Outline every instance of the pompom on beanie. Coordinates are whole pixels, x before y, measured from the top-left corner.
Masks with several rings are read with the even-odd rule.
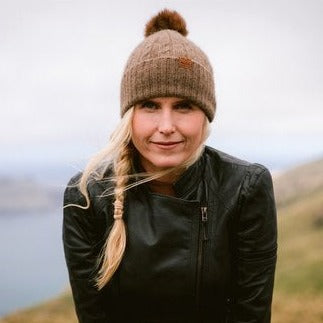
[[[175,11],[165,9],[152,18],[146,25],[145,38],[134,50],[128,59],[121,82],[121,117],[131,107],[141,101],[156,97],[178,97],[190,100],[197,105],[203,110],[210,122],[213,120],[216,108],[214,80],[212,67],[205,53],[196,45],[191,41],[186,38],[187,32],[185,20]]]

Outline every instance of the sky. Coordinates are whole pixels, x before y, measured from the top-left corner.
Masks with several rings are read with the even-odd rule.
[[[215,72],[217,111],[208,144],[241,158],[263,163],[272,168],[285,167],[323,156],[323,41],[323,2],[319,0],[244,0],[202,0],[142,1],[120,0],[116,1],[84,0],[0,0],[0,143],[2,168],[24,165],[45,163],[82,164],[94,153],[105,145],[111,132],[119,121],[119,96],[120,82],[126,61],[134,47],[144,38],[143,33],[146,22],[161,9],[168,8],[176,10],[185,18],[189,32],[188,38],[194,42],[208,55]]]

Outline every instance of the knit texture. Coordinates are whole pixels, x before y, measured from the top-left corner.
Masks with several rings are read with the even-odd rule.
[[[192,42],[178,32],[170,29],[166,29],[157,32],[147,37],[134,49],[127,62],[121,82],[121,115],[123,116],[126,111],[137,103],[144,100],[155,97],[178,97],[190,100],[202,109],[211,122],[214,117],[216,105],[213,73],[212,68],[208,59],[204,52]]]

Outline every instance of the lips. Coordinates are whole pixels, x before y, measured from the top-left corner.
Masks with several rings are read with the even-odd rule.
[[[166,141],[168,142],[160,141],[153,141],[152,143],[160,145],[163,145],[167,146],[181,143],[183,141]]]
[[[176,147],[180,144],[184,142],[182,141],[151,141],[151,143],[157,146],[162,149],[171,149]]]

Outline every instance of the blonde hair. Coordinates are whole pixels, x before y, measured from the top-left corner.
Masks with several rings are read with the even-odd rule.
[[[94,156],[86,166],[78,184],[79,189],[86,199],[86,205],[84,206],[73,204],[66,205],[65,207],[74,206],[86,209],[90,206],[90,200],[87,188],[90,181],[103,180],[107,170],[112,167],[113,174],[109,179],[115,182],[114,189],[112,192],[108,190],[103,192],[102,196],[114,195],[114,222],[100,254],[98,263],[100,267],[98,273],[96,280],[96,285],[99,290],[103,288],[109,281],[117,269],[122,259],[126,245],[126,228],[123,217],[125,194],[126,190],[139,185],[164,176],[173,172],[181,172],[197,161],[204,149],[204,143],[209,134],[209,122],[205,116],[205,122],[202,142],[194,154],[182,165],[172,168],[165,169],[155,173],[149,173],[131,174],[133,157],[133,150],[131,141],[132,129],[132,119],[134,106],[125,113],[116,129],[112,134],[107,146]],[[143,178],[128,184],[130,178],[139,176]]]

